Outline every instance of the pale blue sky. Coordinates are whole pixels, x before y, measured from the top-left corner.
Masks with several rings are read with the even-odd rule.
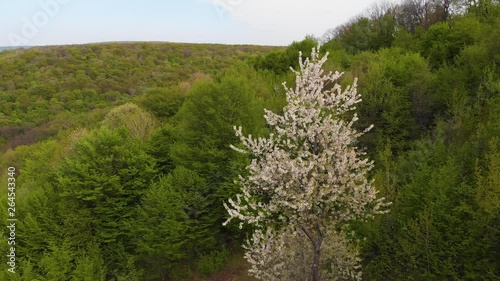
[[[343,23],[352,17],[362,12],[377,0],[352,0],[348,1],[316,0],[129,0],[0,0],[0,46],[77,44],[96,42],[121,41],[159,41],[205,43],[280,45],[286,45],[304,38],[306,34],[321,36],[327,29]]]

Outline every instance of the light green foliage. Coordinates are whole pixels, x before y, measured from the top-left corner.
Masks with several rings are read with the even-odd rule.
[[[172,43],[113,43],[111,44],[92,44],[81,46],[37,47],[21,50],[8,50],[0,52],[0,135],[7,143],[8,147],[14,148],[21,144],[31,144],[52,136],[62,128],[50,129],[56,124],[65,128],[75,128],[86,122],[85,126],[94,125],[102,120],[99,113],[108,109],[131,101],[140,96],[149,89],[169,88],[186,80],[194,73],[204,73],[213,74],[253,54],[262,54],[277,47],[178,44]],[[157,113],[158,106],[166,105],[172,101],[174,107],[178,106],[173,94],[172,98],[161,98],[153,97],[143,105],[153,113]],[[14,137],[22,133],[29,133],[29,137],[20,139]],[[148,107],[154,101],[162,102],[153,108]]]
[[[7,202],[7,167],[16,167],[16,193],[18,274],[9,274],[5,262],[0,263],[0,280],[189,280],[224,266],[222,273],[206,278],[217,279],[226,274],[236,280],[246,280],[246,264],[239,260],[238,272],[229,271],[224,263],[225,249],[233,255],[242,252],[231,245],[240,244],[250,229],[223,228],[220,223],[227,218],[220,202],[235,195],[234,179],[248,163],[248,157],[234,153],[228,145],[238,143],[231,126],[241,125],[254,136],[268,136],[270,130],[262,117],[263,107],[278,113],[285,103],[281,82],[294,86],[294,76],[287,74],[290,66],[298,68],[297,52],[302,51],[306,57],[317,42],[311,36],[285,47],[274,47],[157,43],[119,43],[44,47],[0,51],[0,186],[0,201]],[[376,126],[355,144],[366,151],[376,163],[371,175],[382,195],[394,202],[391,212],[370,223],[353,222],[351,226],[361,238],[364,280],[499,280],[499,237],[500,222],[498,178],[498,137],[500,133],[500,7],[496,1],[454,2],[447,18],[443,17],[443,2],[422,1],[431,9],[420,22],[405,22],[405,11],[389,6],[357,18],[342,26],[321,49],[331,53],[324,70],[344,70],[345,78],[339,83],[345,86],[358,76],[358,91],[364,97],[357,110],[360,114],[359,127]],[[157,126],[142,126],[140,115],[158,119]],[[7,253],[9,245],[0,242],[1,253]],[[453,14],[454,9],[465,11],[463,15]],[[0,217],[6,222],[6,207]]]
[[[489,145],[488,153],[482,166],[478,165],[476,173],[477,183],[477,189],[475,194],[475,198],[479,207],[474,217],[471,232],[473,233],[468,241],[472,247],[469,250],[475,258],[482,261],[480,269],[471,264],[466,265],[470,273],[471,279],[474,278],[494,279],[500,277],[500,271],[498,268],[498,260],[500,260],[500,254],[498,250],[498,242],[500,238],[500,234],[498,231],[500,219],[500,166],[499,161],[500,157],[499,150],[499,141],[498,137],[493,137]]]
[[[304,40],[296,42],[295,41],[289,46],[284,50],[280,50],[274,51],[269,53],[264,56],[259,56],[251,58],[250,62],[256,69],[261,70],[269,70],[275,73],[280,75],[284,74],[289,73],[290,67],[297,68],[298,66],[298,61],[296,55],[299,52],[303,52],[303,55],[306,57],[310,56],[312,48],[316,47],[318,44],[317,40],[310,36],[307,36]]]
[[[175,167],[174,163],[172,158],[170,149],[175,141],[175,134],[174,129],[171,125],[167,124],[153,132],[149,141],[145,144],[145,148],[148,153],[149,154],[154,157],[156,161],[157,169],[160,173],[167,174],[171,172]]]
[[[128,137],[128,131],[122,128],[113,132],[106,129],[102,129],[86,137],[76,144],[74,156],[67,159],[60,171],[56,181],[56,188],[67,203],[76,214],[84,215],[84,219],[90,219],[88,231],[103,243],[111,243],[129,237],[131,228],[130,221],[135,214],[134,210],[146,188],[148,187],[154,172],[153,167],[154,163],[151,158],[144,153],[139,143]]]
[[[50,244],[47,250],[48,250],[43,256],[41,260],[39,265],[41,269],[42,273],[47,279],[52,280],[56,280],[60,281],[67,280],[74,268],[72,261],[74,260],[75,253],[71,246],[72,243],[67,238],[57,243]]]
[[[155,280],[162,278],[171,277],[172,271],[179,262],[193,260],[200,256],[210,252],[217,247],[211,228],[215,225],[213,217],[206,215],[210,212],[209,207],[212,198],[208,188],[203,179],[194,172],[182,167],[178,167],[168,175],[162,178],[147,191],[138,210],[137,224],[134,232],[136,236],[137,250],[139,257],[139,263],[150,269],[149,280]]]
[[[449,22],[443,22],[432,25],[422,36],[420,49],[423,56],[428,58],[432,66],[436,68],[444,63],[453,63],[453,61],[463,48],[476,42],[480,36],[480,29],[481,27],[478,20],[472,17],[458,17]]]
[[[61,147],[54,141],[48,141],[46,142],[42,142],[29,147],[29,154],[23,157],[22,172],[26,175],[19,179],[19,184],[25,192],[30,191],[47,182],[54,171],[55,171],[62,160],[62,157],[58,154]]]
[[[133,230],[136,236],[137,250],[139,257],[139,262],[144,264],[145,267],[151,268],[150,273],[148,278],[165,278],[172,267],[182,259],[186,258],[187,254],[184,250],[188,241],[185,236],[189,234],[189,229],[187,221],[188,217],[183,208],[185,206],[180,193],[171,186],[166,178],[163,178],[147,191],[138,210],[137,227]]]
[[[115,129],[121,126],[125,127],[131,132],[132,137],[136,137],[142,140],[147,139],[152,133],[156,127],[157,123],[156,118],[136,105],[131,103],[128,103],[112,109],[106,116],[103,122],[103,125],[111,129]]]
[[[93,280],[112,280],[136,271],[133,263],[129,263],[134,249],[131,242],[133,238],[132,231],[135,227],[136,209],[142,195],[149,186],[155,172],[153,159],[145,153],[137,140],[130,138],[128,129],[122,128],[112,131],[105,127],[79,139],[64,162],[48,182],[32,191],[27,199],[27,206],[23,208],[28,212],[21,222],[23,230],[20,237],[24,242],[20,250],[36,264],[35,271],[51,280],[85,280],[80,278],[85,275]],[[59,266],[64,263],[64,268]]]
[[[252,133],[265,133],[263,118],[261,114],[264,100],[270,101],[270,104],[277,104],[279,99],[272,95],[265,78],[259,77],[254,70],[244,65],[239,65],[215,77],[213,81],[198,81],[193,84],[182,107],[172,120],[173,124],[173,130],[167,129],[161,132],[158,139],[153,138],[154,143],[158,140],[173,140],[171,145],[161,145],[169,151],[163,151],[156,149],[155,155],[162,153],[172,159],[172,164],[176,167],[172,175],[172,180],[177,182],[174,186],[186,186],[185,191],[188,209],[186,211],[190,217],[194,228],[190,233],[194,235],[191,239],[189,252],[196,257],[201,254],[205,255],[218,248],[216,241],[233,241],[239,239],[241,232],[235,229],[223,229],[222,224],[226,214],[222,206],[222,202],[234,194],[235,187],[233,181],[237,174],[244,166],[247,160],[246,156],[240,155],[231,149],[229,145],[238,142],[233,130],[233,124],[246,125]],[[181,179],[185,177],[192,178],[194,174],[203,180],[203,184],[198,191],[194,192],[193,187],[188,187]]]
[[[379,166],[374,176],[375,183],[377,188],[384,197],[391,202],[394,202],[397,197],[398,193],[398,181],[396,173],[397,162],[396,164],[395,160],[395,156],[393,155],[392,148],[390,142],[385,144],[384,150],[380,149],[377,155],[377,162]]]
[[[427,30],[422,29],[414,34],[401,32],[396,35],[396,44],[404,49],[381,50],[373,54],[362,53],[354,57],[351,70],[361,78],[359,88],[365,99],[359,110],[375,122],[375,139],[371,138],[360,141],[377,151],[376,158],[375,184],[395,202],[390,214],[371,224],[364,224],[360,233],[369,235],[363,246],[365,280],[495,280],[499,278],[498,263],[498,218],[495,177],[495,161],[496,137],[499,131],[498,104],[499,93],[498,82],[500,77],[496,64],[497,43],[491,44],[499,18],[490,17],[486,20],[469,15],[455,17],[451,20],[433,25]]]
[[[90,244],[85,254],[75,260],[75,268],[71,275],[71,281],[102,281],[106,280],[105,275],[106,271],[104,265],[104,261],[99,249],[98,245],[91,245]]]
[[[344,25],[337,27],[337,33],[334,40],[340,43],[341,46],[350,53],[357,53],[362,51],[375,50],[390,47],[394,39],[394,35],[396,24],[395,18],[391,14],[387,14],[376,19],[370,19],[366,17],[360,17]]]
[[[482,168],[478,163],[476,170],[478,185],[476,196],[479,206],[484,212],[492,214],[500,210],[500,165],[499,138],[494,136],[489,145],[489,153],[486,158],[484,163],[487,168]]]
[[[149,89],[145,92],[143,96],[139,98],[139,103],[151,112],[158,118],[169,118],[175,115],[181,106],[185,99],[186,91],[180,87],[170,87],[168,88],[155,88]]]
[[[229,144],[237,142],[232,129],[234,124],[247,124],[253,131],[258,130],[260,124],[258,122],[263,119],[256,114],[255,109],[261,106],[262,100],[248,78],[243,76],[239,77],[234,74],[223,75],[214,82],[200,82],[193,85],[185,102],[175,117],[175,128],[176,142],[171,149],[171,155],[176,165],[181,165],[193,170],[206,179],[209,185],[231,180],[234,174],[231,170],[230,161],[236,157],[237,153],[230,149]]]
[[[393,145],[395,149],[406,148],[409,140],[419,137],[419,132],[434,121],[432,102],[434,98],[429,88],[432,76],[424,59],[417,54],[407,53],[397,48],[383,50],[375,54],[369,53],[362,53],[354,57],[351,68],[355,74],[360,79],[359,90],[365,102],[359,105],[359,112],[361,121],[359,127],[363,128],[371,124],[375,125],[374,131],[365,138],[371,147],[377,142],[381,143],[388,138],[394,141]]]
[[[228,250],[223,246],[221,249],[213,251],[206,255],[201,256],[197,262],[197,270],[203,275],[208,275],[222,269],[226,261],[228,254]]]
[[[442,135],[438,135],[437,139],[418,142],[417,147],[398,160],[395,173],[397,190],[397,200],[390,214],[380,222],[378,229],[373,229],[367,247],[373,251],[382,250],[377,259],[368,258],[367,272],[369,278],[376,278],[371,274],[392,275],[391,280],[398,280],[411,276],[418,280],[448,280],[458,278],[466,280],[492,280],[498,275],[494,237],[498,237],[493,228],[499,212],[486,214],[478,206],[491,206],[489,202],[496,202],[493,189],[484,182],[478,185],[471,179],[471,158],[478,156],[473,145],[451,146],[445,142]],[[393,180],[394,175],[390,174],[385,176],[381,175],[387,181]],[[483,192],[493,192],[486,198]],[[480,181],[486,179],[481,176]],[[481,265],[476,262],[482,260]]]

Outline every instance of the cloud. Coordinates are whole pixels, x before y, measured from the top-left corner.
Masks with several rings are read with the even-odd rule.
[[[288,44],[295,40],[301,40],[307,34],[312,34],[319,37],[323,35],[328,29],[344,23],[352,17],[360,13],[370,6],[376,0],[357,0],[343,1],[321,0],[296,1],[284,0],[204,0],[212,3],[219,17],[229,17],[233,20],[242,23],[246,25],[250,31],[249,36],[254,36],[258,33],[262,36],[264,40],[269,40],[273,43],[281,42],[283,44]]]

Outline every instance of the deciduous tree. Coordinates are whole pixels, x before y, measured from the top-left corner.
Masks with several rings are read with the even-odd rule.
[[[250,273],[263,280],[338,280],[342,278],[360,279],[359,263],[355,247],[348,243],[345,226],[352,220],[368,218],[383,212],[387,204],[381,198],[377,199],[377,192],[366,175],[374,165],[356,145],[357,139],[365,132],[358,132],[352,126],[358,118],[352,112],[361,100],[356,91],[356,82],[344,90],[335,82],[343,75],[339,72],[324,74],[322,67],[328,56],[320,58],[317,49],[313,49],[310,60],[299,58],[300,70],[294,72],[296,76],[296,89],[285,87],[287,103],[281,116],[266,109],[265,118],[273,133],[265,138],[244,137],[241,126],[235,130],[245,149],[232,146],[235,150],[253,155],[253,159],[248,167],[248,176],[239,178],[241,193],[225,205],[230,217],[226,223],[235,218],[254,227],[252,236],[245,246],[246,252],[245,256],[252,266]]]

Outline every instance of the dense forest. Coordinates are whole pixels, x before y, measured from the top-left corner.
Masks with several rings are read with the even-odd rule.
[[[380,4],[348,22],[327,32],[322,40],[309,37],[285,47],[242,46],[160,43],[114,43],[5,50],[0,52],[0,180],[3,222],[9,218],[8,206],[15,207],[15,274],[8,271],[10,228],[4,228],[0,280],[257,280],[248,276],[241,246],[251,229],[233,223],[223,226],[229,215],[222,205],[239,191],[234,181],[250,161],[249,156],[235,152],[230,146],[240,143],[232,126],[243,126],[245,135],[268,136],[270,131],[263,117],[265,108],[279,113],[285,104],[285,91],[280,83],[295,84],[290,66],[297,70],[299,51],[306,57],[321,42],[321,52],[330,54],[324,69],[346,72],[340,83],[348,86],[357,76],[358,90],[363,100],[357,107],[359,130],[374,125],[358,142],[376,167],[369,174],[381,196],[392,202],[389,212],[368,221],[357,221],[349,226],[358,245],[365,280],[500,280],[500,7],[497,1],[482,0],[466,2],[406,0],[399,4]],[[15,178],[15,190],[7,188],[11,178]]]

